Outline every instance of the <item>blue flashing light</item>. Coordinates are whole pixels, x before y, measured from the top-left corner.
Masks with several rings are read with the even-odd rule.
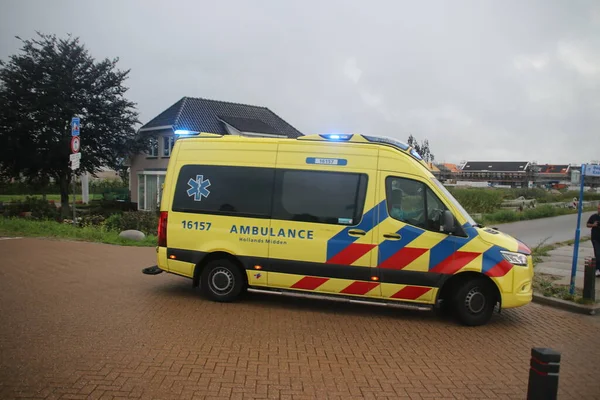
[[[175,130],[174,133],[176,135],[188,135],[196,132],[191,131],[187,130],[177,129],[179,130]]]
[[[413,148],[410,152],[412,156],[418,159],[419,160],[423,160],[420,154]]]
[[[320,136],[323,138],[327,140],[336,141],[347,141],[351,139],[353,135],[349,134],[321,134]]]

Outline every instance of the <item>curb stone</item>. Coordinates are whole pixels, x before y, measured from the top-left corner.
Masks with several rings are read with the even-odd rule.
[[[580,304],[573,302],[552,297],[548,297],[543,295],[539,293],[533,293],[533,302],[546,305],[557,308],[572,312],[583,314],[592,315],[600,315],[600,303],[592,304],[593,305]]]

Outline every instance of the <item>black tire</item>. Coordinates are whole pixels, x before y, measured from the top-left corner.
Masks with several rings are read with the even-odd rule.
[[[490,319],[494,311],[497,300],[492,285],[485,279],[479,278],[477,279],[472,279],[458,285],[454,294],[453,299],[454,314],[460,323],[469,326],[476,326],[485,325]]]
[[[438,306],[434,307],[434,312],[436,316],[440,318],[445,319],[452,316],[453,314],[453,304],[452,304],[450,299],[441,302]]]
[[[229,302],[237,300],[245,287],[245,280],[240,270],[236,264],[229,260],[225,259],[211,260],[204,268],[201,277],[200,287],[202,294],[213,301],[222,302]]]

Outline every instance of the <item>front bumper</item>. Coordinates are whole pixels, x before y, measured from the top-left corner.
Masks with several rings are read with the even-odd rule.
[[[527,267],[521,267],[517,266],[513,267],[513,289],[511,293],[504,293],[502,301],[502,308],[513,308],[523,306],[529,303],[533,300],[533,279],[534,273],[533,262],[533,258],[530,254],[528,257],[528,263]]]

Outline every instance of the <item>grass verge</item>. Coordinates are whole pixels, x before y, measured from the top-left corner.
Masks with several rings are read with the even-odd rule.
[[[542,294],[543,296],[556,298],[580,304],[595,304],[590,300],[584,299],[582,289],[575,288],[575,293],[571,295],[568,285],[554,283],[561,277],[547,274],[534,274],[533,286],[534,290]],[[595,302],[600,303],[600,299]]]
[[[582,289],[575,288],[575,293],[571,296],[569,285],[559,284],[555,283],[562,277],[549,274],[539,273],[535,272],[533,280],[533,289],[546,297],[551,297],[574,302],[580,304],[593,304],[591,300],[584,299]],[[573,239],[567,241],[546,245],[546,239],[532,249],[534,268],[538,263],[542,261],[542,257],[547,256],[550,251],[559,247],[572,246],[576,241]],[[590,237],[582,237],[579,242],[581,243],[590,240]]]
[[[87,227],[78,227],[68,224],[63,224],[53,221],[46,221],[30,220],[22,218],[0,218],[0,235],[12,236],[35,237],[42,237],[59,238],[91,242],[96,242],[119,245],[149,247],[157,245],[157,237],[152,235],[146,236],[141,242],[126,239],[119,237],[119,232],[100,227],[89,226]]]

